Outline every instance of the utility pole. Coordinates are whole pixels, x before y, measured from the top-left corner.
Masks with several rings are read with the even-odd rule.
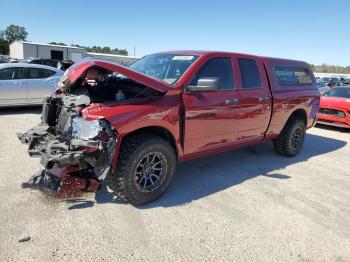
[[[133,56],[136,56],[136,46],[134,46],[133,52]]]

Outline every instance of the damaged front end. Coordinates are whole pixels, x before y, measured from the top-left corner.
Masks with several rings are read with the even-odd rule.
[[[100,183],[107,175],[110,171],[116,143],[117,133],[106,120],[102,119],[91,120],[89,121],[84,119],[81,112],[83,108],[90,104],[90,98],[86,95],[75,95],[59,96],[54,95],[46,98],[43,106],[42,119],[42,123],[24,133],[16,134],[22,143],[29,145],[28,153],[32,157],[41,157],[41,164],[44,168],[31,178],[24,186],[37,186],[51,189],[58,196],[66,196],[75,195],[81,191],[95,192],[99,189]]]
[[[98,60],[84,60],[76,63],[67,70],[59,83],[55,94],[46,98],[43,107],[41,123],[37,126],[23,133],[16,134],[22,143],[29,145],[28,153],[31,157],[40,156],[43,169],[23,186],[42,186],[50,188],[59,196],[73,195],[83,191],[97,191],[100,185],[100,181],[104,180],[111,169],[116,153],[118,134],[113,125],[105,118],[110,117],[109,119],[118,114],[118,109],[129,103],[139,103],[162,96],[171,87],[166,83],[120,65]],[[99,109],[108,106],[109,112],[105,114]],[[91,108],[95,113],[93,117],[88,113]]]

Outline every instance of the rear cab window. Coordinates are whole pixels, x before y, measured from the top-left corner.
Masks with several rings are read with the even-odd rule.
[[[202,67],[196,74],[192,80],[190,84],[191,85],[193,86],[197,86],[198,80],[202,78],[218,78],[219,80],[220,86],[220,90],[231,90],[234,88],[233,73],[232,61],[230,57],[218,57],[216,58],[212,58],[205,63]]]
[[[291,60],[265,57],[264,62],[268,75],[271,85],[271,89],[274,91],[282,91],[305,90],[318,90],[315,78],[312,71],[310,67],[306,62]]]
[[[274,72],[278,79],[280,85],[296,85],[311,84],[312,80],[308,71],[307,68],[297,67],[293,67],[275,66],[274,68]]]

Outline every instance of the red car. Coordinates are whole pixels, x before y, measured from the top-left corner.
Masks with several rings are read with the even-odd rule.
[[[314,126],[319,106],[320,96],[313,73],[307,63],[296,61],[225,52],[195,51],[176,51],[148,55],[137,61],[128,68],[117,64],[95,60],[84,60],[70,67],[62,79],[55,94],[46,98],[43,108],[41,124],[18,136],[22,142],[29,145],[29,155],[40,156],[44,171],[32,178],[31,183],[48,186],[60,195],[67,195],[79,191],[97,191],[100,181],[106,179],[110,188],[123,199],[135,205],[144,204],[154,200],[161,196],[169,185],[174,174],[177,162],[193,158],[248,146],[267,140],[272,140],[278,153],[288,156],[295,156],[302,150],[306,129]]]
[[[321,97],[320,108],[318,115],[317,123],[321,124],[334,126],[346,128],[350,128],[350,87],[335,87],[328,91]]]

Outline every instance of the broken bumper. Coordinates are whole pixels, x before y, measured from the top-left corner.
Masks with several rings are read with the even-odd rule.
[[[88,150],[96,149],[96,143],[91,142],[91,148],[89,148],[87,143],[85,143],[86,147],[81,150],[71,150],[71,145],[66,142],[56,138],[52,133],[48,132],[49,126],[44,125],[40,125],[31,129],[24,133],[18,133],[17,135],[19,140],[24,144],[29,145],[28,152],[30,157],[41,157],[41,165],[45,167],[51,162],[56,163],[59,165],[65,165],[69,164],[72,165],[76,164],[82,166],[82,167],[86,165],[85,159],[86,155],[84,153]]]
[[[52,96],[45,99],[43,107],[42,118],[42,123],[24,133],[18,133],[17,136],[22,143],[28,145],[28,152],[31,157],[41,157],[41,164],[44,169],[31,178],[29,184],[36,186],[44,186],[53,190],[59,195],[69,195],[69,192],[73,194],[83,191],[93,191],[99,189],[100,181],[104,179],[110,171],[115,151],[118,134],[108,122],[104,119],[90,120],[85,120],[78,111],[82,108],[77,105],[90,103],[85,96],[77,96],[71,95],[60,97]]]
[[[34,188],[41,189],[51,194],[53,194],[57,197],[63,197],[76,196],[83,192],[95,192],[101,187],[101,183],[94,175],[91,171],[85,170],[81,170],[79,166],[65,166],[61,167],[57,164],[55,164],[50,168],[42,169],[35,175],[31,177],[27,183],[23,183],[22,188]]]
[[[87,156],[86,151],[92,148],[86,147],[81,150],[70,150],[70,146],[65,142],[58,139],[51,133],[48,131],[50,126],[40,125],[33,128],[24,133],[17,134],[20,141],[25,144],[29,145],[28,152],[31,157],[41,157],[41,165],[44,167],[36,175],[32,176],[28,182],[23,184],[24,187],[44,188],[49,190],[58,197],[73,196],[85,191],[86,192],[96,192],[100,187],[100,181],[95,174],[93,169],[86,161]]]
[[[41,165],[45,167],[49,162],[53,162],[57,163],[61,165],[72,164],[70,165],[84,163],[84,150],[71,151],[68,145],[64,141],[60,142],[54,135],[48,132],[49,126],[44,125],[40,125],[31,129],[24,133],[18,133],[17,135],[19,139],[23,144],[27,144],[29,146],[28,151],[30,157],[41,157]]]
[[[100,188],[101,180],[105,179],[110,169],[113,156],[115,143],[114,138],[107,135],[104,142],[98,139],[86,140],[82,140],[75,138],[70,138],[57,136],[52,133],[48,125],[42,124],[31,129],[24,133],[18,133],[17,136],[22,143],[29,146],[28,152],[31,157],[41,157],[41,164],[44,168],[31,178],[28,183],[23,184],[24,187],[32,187],[45,188],[51,190],[57,197],[72,196],[77,195],[82,192],[95,192]]]

